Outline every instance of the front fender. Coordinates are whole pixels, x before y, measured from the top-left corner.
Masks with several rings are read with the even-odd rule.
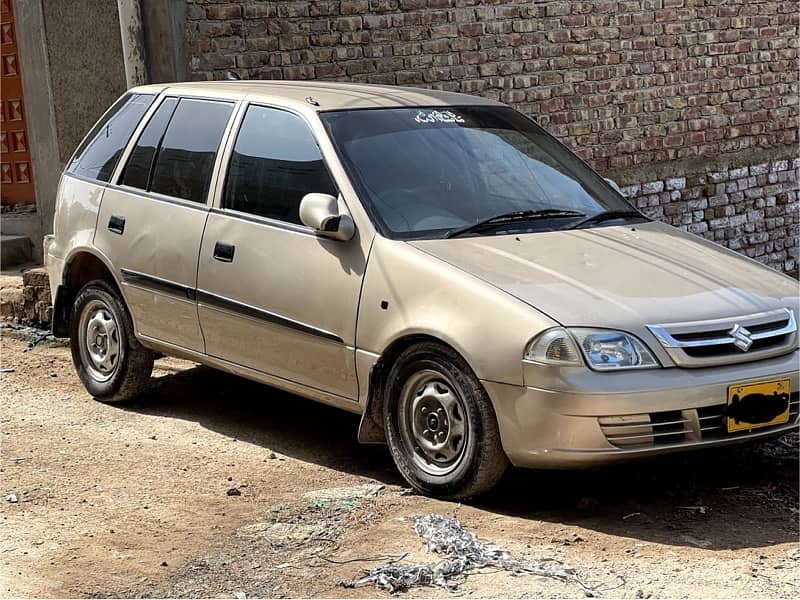
[[[455,349],[470,366],[477,378],[523,386],[522,356],[526,345],[534,335],[556,324],[553,320],[525,303],[490,284],[404,242],[391,240],[377,236],[367,266],[360,302],[356,345],[359,350],[381,356],[396,340],[421,334],[439,340]]]

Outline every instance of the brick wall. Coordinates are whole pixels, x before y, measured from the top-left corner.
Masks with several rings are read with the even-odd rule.
[[[800,169],[800,159],[788,160],[783,159],[751,165],[740,165],[726,169],[696,170],[691,174],[657,179],[622,187],[622,192],[645,214],[727,246],[778,270],[796,274],[798,263],[798,185],[797,176]]]
[[[186,31],[190,50],[193,79],[222,79],[230,69],[249,79],[321,79],[424,86],[475,94],[501,100],[534,117],[599,170],[629,182],[658,187],[646,167],[659,164],[660,180],[686,178],[688,188],[658,192],[659,217],[758,256],[773,266],[787,270],[795,269],[798,207],[797,179],[786,174],[778,195],[769,187],[772,172],[760,173],[763,164],[795,159],[798,123],[798,3],[794,1],[738,0],[597,0],[593,2],[496,0],[395,0],[261,1],[189,0]],[[728,186],[744,168],[747,188],[719,191],[713,173],[728,172]],[[707,206],[698,209],[696,193],[707,199]]]

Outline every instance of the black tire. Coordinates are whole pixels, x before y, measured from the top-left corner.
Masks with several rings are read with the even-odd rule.
[[[79,292],[74,301],[70,326],[70,336],[72,359],[79,377],[87,391],[97,400],[107,403],[124,402],[137,396],[147,388],[153,367],[154,354],[139,343],[134,334],[132,321],[123,301],[114,287],[106,282],[99,280],[86,284]],[[107,341],[104,347],[114,347],[115,353],[107,352],[110,364],[113,357],[113,368],[102,369],[93,358],[86,344],[82,352],[81,345],[90,337],[86,334],[87,320],[92,315],[103,317],[105,323],[113,322],[113,327],[109,327],[101,337],[105,336]],[[84,335],[80,334],[83,325]]]
[[[490,490],[501,478],[509,464],[501,444],[497,420],[490,400],[485,390],[466,362],[453,350],[440,344],[425,342],[406,349],[398,358],[390,370],[385,388],[384,423],[387,441],[396,466],[410,485],[423,494],[455,500],[477,496]],[[437,398],[446,396],[452,407],[452,393],[460,400],[452,413],[435,409]],[[422,436],[435,436],[427,451],[420,445],[419,425],[414,430],[417,419],[426,424]],[[437,454],[435,448],[440,438],[450,454],[457,454],[455,458]],[[460,421],[457,431],[465,431],[460,445],[452,425]],[[430,386],[432,406],[424,406]],[[430,426],[430,418],[442,414]],[[422,386],[422,390],[414,389],[415,385]]]

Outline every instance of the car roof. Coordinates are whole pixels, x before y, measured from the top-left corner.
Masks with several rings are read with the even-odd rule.
[[[291,105],[301,105],[306,109],[312,108],[319,112],[333,110],[395,107],[489,105],[500,105],[500,103],[481,97],[432,89],[369,84],[311,81],[291,81],[228,80],[220,81],[155,84],[136,87],[129,91],[136,93],[156,93],[165,92],[186,95],[252,100]],[[319,104],[314,104],[306,99],[310,97]]]

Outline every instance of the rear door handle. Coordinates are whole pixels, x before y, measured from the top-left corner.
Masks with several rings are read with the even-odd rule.
[[[218,241],[215,243],[213,255],[214,259],[223,262],[232,262],[234,257],[235,249],[234,245]]]
[[[125,224],[125,217],[111,215],[107,226],[108,230],[121,236],[124,232]]]

